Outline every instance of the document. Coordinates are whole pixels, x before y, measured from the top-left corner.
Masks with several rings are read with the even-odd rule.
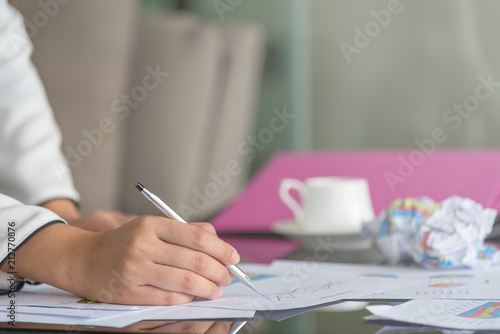
[[[308,307],[319,307],[336,302],[340,300],[349,299],[370,293],[379,292],[409,285],[416,282],[412,279],[400,279],[396,281],[382,277],[345,274],[340,271],[325,270],[326,267],[319,267],[310,271],[293,270],[287,271],[281,266],[271,266],[267,268],[253,268],[241,266],[254,283],[264,294],[260,295],[245,287],[242,283],[235,280],[230,286],[223,288],[223,296],[217,300],[200,300],[189,303],[188,306],[198,306],[247,310],[266,311],[289,310]],[[300,265],[300,261],[293,263]]]
[[[15,294],[15,321],[50,324],[111,327],[120,328],[145,320],[163,320],[167,321],[182,320],[252,320],[255,316],[255,311],[249,310],[216,309],[212,308],[189,308],[184,305],[176,306],[143,306],[121,305],[91,302],[75,295],[48,285],[43,284],[35,286],[27,286]],[[8,295],[0,296],[0,312],[6,320],[11,311],[7,309],[11,304]]]
[[[365,300],[400,300],[437,298],[446,299],[500,299],[500,269],[491,269],[485,270],[468,270],[446,271],[434,271],[430,272],[426,271],[412,274],[414,278],[421,281],[414,285],[389,291],[375,292],[362,297],[354,298]]]
[[[376,316],[393,320],[429,326],[468,330],[498,330],[500,327],[500,300],[457,300],[435,299],[420,299],[418,300],[413,300],[397,306],[381,305],[368,306],[367,309]]]
[[[405,300],[427,298],[472,299],[500,299],[500,266],[494,266],[487,269],[432,270],[416,267],[406,267],[329,263],[308,263],[297,261],[288,261],[280,260],[272,263],[271,269],[282,272],[285,277],[290,277],[294,272],[304,275],[335,275],[339,274],[354,279],[361,277],[369,277],[383,279],[397,283],[402,283],[411,280],[414,284],[406,285],[402,288],[387,289],[382,291],[374,291],[365,295],[352,298],[350,300],[382,301]]]
[[[300,313],[341,301],[369,295],[383,294],[392,289],[406,287],[416,283],[415,276],[395,268],[384,268],[373,266],[326,264],[304,261],[284,261],[266,265],[253,264],[240,266],[264,294],[259,295],[235,279],[231,285],[223,288],[223,296],[216,300],[208,300],[198,299],[190,303],[177,306],[150,306],[109,304],[89,301],[65,291],[47,285],[27,286],[15,295],[15,309],[16,321],[57,324],[90,326],[123,327],[144,320],[245,320],[252,319],[257,315],[278,320]],[[8,315],[11,299],[6,296],[0,296],[0,314]]]

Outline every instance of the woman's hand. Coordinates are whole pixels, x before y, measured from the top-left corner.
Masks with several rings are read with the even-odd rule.
[[[186,224],[159,216],[141,216],[124,225],[104,233],[94,233],[61,224],[55,224],[47,227],[33,236],[17,253],[17,271],[20,276],[47,283],[92,300],[111,303],[143,305],[170,305],[186,303],[199,296],[211,299],[219,298],[222,294],[221,286],[229,285],[232,279],[226,265],[237,264],[241,258],[233,247],[217,237],[214,228],[208,223]]]
[[[46,208],[52,211],[58,215],[69,224],[93,232],[104,232],[118,227],[132,220],[138,216],[136,215],[127,214],[116,211],[103,211],[105,210],[94,211],[88,214],[82,216],[74,202],[68,199],[55,199],[42,204],[41,206]]]

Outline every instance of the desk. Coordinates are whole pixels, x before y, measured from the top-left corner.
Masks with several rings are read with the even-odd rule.
[[[279,322],[258,318],[253,322],[248,323],[237,333],[246,334],[333,333],[342,333],[373,334],[379,332],[386,324],[368,322],[362,318],[370,314],[363,308],[352,311],[339,311],[337,305],[308,312]],[[27,332],[60,333],[136,333],[140,332],[171,333],[180,333],[184,332],[195,333],[203,333],[214,324],[210,322],[180,322],[174,323],[150,322],[146,321],[123,329],[95,328],[16,323],[15,328],[5,323],[0,323],[0,333]],[[382,259],[382,255],[373,249],[344,252],[333,252],[325,261],[331,262],[358,263],[379,263]],[[311,257],[311,251],[299,248],[283,257],[287,259],[306,260]],[[402,329],[389,333],[444,333],[439,330],[416,327],[412,329]],[[230,323],[219,323],[208,333],[228,333]],[[275,237],[267,237],[268,241],[279,243],[282,239]],[[252,258],[252,254],[241,253],[242,258]],[[232,236],[233,244],[239,249],[237,245],[238,239]],[[248,242],[249,238],[242,238],[241,242]],[[393,322],[388,324],[395,326],[399,324]],[[246,248],[246,252],[251,252],[250,248]],[[355,304],[350,305],[359,306]]]

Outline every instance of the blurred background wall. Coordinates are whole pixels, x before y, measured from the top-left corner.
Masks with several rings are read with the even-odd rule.
[[[266,126],[266,115],[273,106],[285,105],[298,114],[297,124],[289,128],[289,132],[269,148],[284,147],[318,149],[416,148],[416,141],[431,137],[432,129],[442,127],[448,138],[439,147],[496,147],[500,141],[497,129],[500,124],[500,94],[497,83],[493,92],[476,106],[473,97],[477,86],[482,84],[480,77],[496,82],[500,82],[500,45],[497,40],[500,24],[497,18],[500,13],[500,4],[495,0],[474,2],[462,0],[420,1],[401,0],[351,1],[345,0],[199,1],[194,0],[184,2],[188,8],[211,20],[224,21],[254,20],[264,25],[269,35],[268,60],[273,66],[266,68],[265,94],[261,99],[259,126]],[[162,1],[150,0],[151,5]],[[463,112],[455,105],[463,105]]]
[[[153,17],[174,15],[191,15],[207,26],[213,25],[230,30],[237,24],[258,26],[262,31],[263,55],[262,66],[253,70],[262,72],[254,97],[253,118],[248,118],[248,133],[236,140],[236,144],[243,144],[246,151],[234,153],[245,161],[245,168],[239,177],[246,179],[278,149],[346,149],[413,148],[428,147],[497,147],[500,141],[500,46],[498,42],[500,3],[494,0],[471,1],[461,0],[400,0],[349,1],[345,0],[160,0],[88,2],[47,0],[33,1],[14,1],[33,23],[37,12],[44,11],[47,3],[59,3],[58,13],[41,26],[33,39],[35,46],[34,62],[38,65],[65,136],[76,145],[78,139],[71,139],[71,131],[81,133],[82,124],[64,115],[71,104],[61,106],[59,95],[71,96],[69,90],[80,92],[112,90],[105,96],[94,95],[84,100],[101,101],[101,105],[88,106],[95,113],[109,113],[110,102],[131,88],[130,67],[137,52],[137,21]],[[59,82],[68,92],[56,89],[51,78],[82,66],[94,69],[96,80],[75,75]],[[121,174],[108,171],[109,175],[101,180],[116,189]],[[84,186],[88,181],[82,176],[85,172],[79,167],[73,170],[78,185]],[[284,126],[268,132],[277,114],[285,118]],[[121,207],[120,194],[114,194],[106,208]],[[99,53],[115,60],[95,67]],[[102,204],[96,198],[84,203],[85,208],[93,209]],[[92,171],[94,175],[104,159],[97,153]],[[109,162],[117,167],[122,156],[116,152]],[[432,137],[437,128],[443,133],[438,143]],[[225,199],[225,204],[241,185],[240,181]],[[44,41],[45,36],[59,34],[50,43]],[[112,135],[124,136],[119,130]],[[81,50],[76,46],[87,43]],[[115,81],[114,89],[108,80]],[[217,131],[224,138],[225,131]]]

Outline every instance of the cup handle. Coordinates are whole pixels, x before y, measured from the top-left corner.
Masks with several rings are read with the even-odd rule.
[[[307,189],[306,185],[302,181],[295,179],[287,178],[289,179],[283,179],[280,184],[279,195],[284,204],[293,212],[296,221],[300,222],[304,222],[304,211],[301,205],[291,196],[290,191],[295,189],[299,194],[302,202],[305,196]]]

